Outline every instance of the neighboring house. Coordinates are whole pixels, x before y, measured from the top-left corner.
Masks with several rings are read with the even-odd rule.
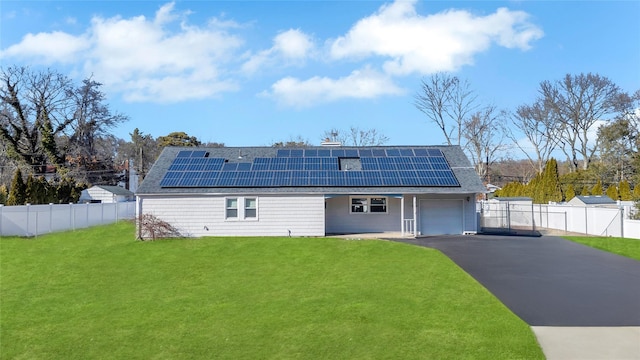
[[[151,214],[173,225],[185,236],[324,236],[330,234],[399,232],[414,235],[477,233],[477,223],[475,197],[486,190],[460,146],[419,146],[363,147],[322,146],[302,148],[243,147],[239,148],[165,148],[136,192],[138,204],[138,215]]]
[[[496,185],[491,184],[487,184],[486,187],[488,193],[494,193],[496,191],[501,189],[502,188]]]
[[[135,201],[135,196],[133,192],[118,186],[96,185],[82,191],[79,201],[81,203],[113,203],[120,202]]]
[[[616,206],[617,202],[605,195],[587,196],[583,196],[580,195],[575,197],[566,203],[569,205],[578,206]]]

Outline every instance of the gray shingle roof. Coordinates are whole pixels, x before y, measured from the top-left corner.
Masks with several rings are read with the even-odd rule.
[[[398,149],[409,148],[440,149],[447,160],[459,183],[460,187],[408,187],[404,186],[390,187],[282,187],[240,188],[227,187],[223,188],[162,188],[160,183],[179,151],[184,150],[204,150],[208,152],[210,157],[224,158],[231,162],[252,162],[255,158],[276,157],[278,148],[270,147],[228,147],[218,148],[168,147],[164,149],[135,193],[140,195],[149,194],[238,194],[293,193],[350,194],[388,194],[411,193],[429,193],[452,194],[485,193],[486,189],[465,154],[459,146],[389,146],[367,147],[345,147],[339,149]],[[308,147],[304,149],[327,149],[327,147]]]
[[[134,193],[126,189],[119,186],[98,185],[95,186],[98,187],[102,189],[110,192],[116,195],[121,196],[134,196]]]
[[[575,197],[577,198],[585,204],[588,205],[609,205],[616,204],[616,201],[605,195],[587,196],[583,196],[579,195]]]

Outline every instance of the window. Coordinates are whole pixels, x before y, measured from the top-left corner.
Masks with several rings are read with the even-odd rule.
[[[238,218],[238,199],[236,198],[227,198],[226,201],[226,218]]]
[[[245,198],[244,218],[256,218],[257,216],[257,199],[255,198]]]
[[[387,211],[387,199],[383,197],[378,197],[376,198],[371,198],[370,212],[374,213],[386,213]]]
[[[258,214],[257,209],[258,205],[258,201],[257,197],[237,197],[233,198],[225,198],[225,219],[233,221],[244,220],[258,220]]]
[[[351,197],[350,200],[350,213],[377,213],[382,214],[387,213],[387,197]]]
[[[367,208],[368,199],[366,198],[351,198],[351,212],[354,213],[364,213],[368,212],[368,206]]]

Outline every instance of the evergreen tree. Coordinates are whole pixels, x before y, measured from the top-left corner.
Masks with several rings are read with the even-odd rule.
[[[557,162],[553,157],[546,162],[543,178],[543,192],[542,203],[555,202],[559,202],[563,200],[563,196],[559,179]]]
[[[586,185],[582,187],[581,194],[579,195],[583,196],[587,196],[591,194],[587,186]]]
[[[633,195],[633,199],[635,200],[639,200],[640,202],[640,184],[636,184],[634,187]]]
[[[540,203],[543,196],[542,184],[543,182],[542,173],[537,173],[535,177],[526,185],[524,191],[524,195],[532,198],[534,203]]]
[[[8,190],[6,186],[5,185],[1,185],[0,188],[0,204],[4,204],[3,205],[7,203],[8,194]]]
[[[596,183],[591,190],[591,194],[594,195],[602,195],[603,193],[603,188],[600,179],[598,179]]]
[[[37,196],[38,196],[36,187],[34,184],[35,180],[32,174],[29,174],[27,178],[26,185],[26,203],[31,204],[38,204]]]
[[[618,188],[620,199],[623,201],[628,201],[632,200],[632,195],[629,182],[625,180],[624,180],[619,183],[619,190]]]
[[[510,182],[504,185],[501,189],[498,190],[493,194],[497,197],[516,197],[525,196],[524,185],[519,182]]]
[[[575,191],[574,186],[573,184],[569,184],[567,187],[567,189],[565,192],[565,201],[569,201],[575,197],[576,195]]]
[[[607,188],[606,193],[606,195],[610,198],[614,200],[618,200],[619,196],[618,190],[616,186],[613,184],[612,184]]]
[[[19,168],[15,171],[7,201],[7,205],[24,205],[26,202],[26,187],[22,177],[22,174]]]
[[[76,203],[79,199],[80,193],[84,188],[76,183],[74,179],[67,177],[61,179],[57,186],[56,190],[58,203]]]
[[[54,192],[50,185],[43,176],[38,177],[36,178],[29,174],[26,185],[27,203],[34,204],[47,204],[54,201],[55,196]]]

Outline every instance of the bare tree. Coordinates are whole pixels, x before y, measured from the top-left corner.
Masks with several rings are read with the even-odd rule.
[[[340,143],[347,146],[378,146],[386,144],[389,140],[389,138],[383,134],[379,133],[375,128],[367,129],[362,129],[352,126],[346,131],[335,129],[335,128],[325,132],[322,139]]]
[[[288,140],[284,141],[275,141],[270,145],[273,147],[281,148],[286,147],[308,147],[313,145],[306,139],[299,135],[296,137],[290,137]]]
[[[445,138],[448,145],[461,145],[464,120],[468,118],[470,114],[478,108],[476,102],[477,96],[471,88],[467,80],[461,80],[457,77],[442,73],[433,74],[429,79],[423,79],[421,83],[421,90],[415,97],[414,105],[422,112],[426,115],[429,120],[438,126]]]
[[[605,168],[606,172],[609,176],[608,180],[612,182],[616,182],[633,179],[634,175],[640,175],[640,89],[635,94],[631,95],[625,93],[621,93],[618,99],[616,106],[619,110],[619,116],[614,120],[605,125],[601,126],[598,130],[598,142],[600,146],[600,158]]]
[[[72,87],[71,81],[63,75],[50,70],[38,72],[31,72],[27,67],[9,67],[0,71],[0,137],[10,157],[30,167],[37,173],[43,173],[50,156],[49,152],[58,150],[53,149],[55,143],[52,139],[57,135],[62,133],[74,119],[66,116],[70,105],[68,101],[67,94]],[[52,161],[57,162],[59,157]]]
[[[465,148],[470,156],[478,175],[483,178],[487,178],[488,172],[487,167],[495,161],[496,153],[503,148],[504,135],[500,122],[505,115],[493,106],[489,106],[480,111],[473,113],[463,124],[462,136],[466,141]]]
[[[115,126],[129,119],[125,115],[111,111],[105,102],[106,98],[105,94],[100,90],[101,84],[89,78],[84,80],[81,86],[67,90],[67,96],[71,104],[70,112],[67,117],[73,120],[69,125],[70,130],[64,149],[74,176],[90,183],[96,183],[113,182],[113,163],[116,153],[114,146],[116,140],[110,137],[108,131]]]
[[[106,97],[100,90],[100,84],[90,79],[85,80],[81,86],[75,86],[69,78],[52,70],[33,71],[25,67],[9,67],[0,71],[0,138],[9,156],[21,164],[28,166],[33,173],[40,174],[45,173],[47,165],[52,165],[65,172],[71,167],[85,175],[94,170],[88,168],[88,164],[99,167],[95,171],[113,173],[112,162],[114,155],[109,146],[110,141],[102,141],[99,147],[95,145],[107,135],[107,131],[113,126],[128,119],[124,115],[111,113],[105,102]]]
[[[521,132],[532,146],[535,157],[525,147],[520,138],[514,133],[512,128],[506,128],[505,135],[513,141],[516,146],[524,153],[532,167],[538,172],[542,172],[547,161],[558,147],[559,135],[555,113],[548,107],[544,101],[538,100],[532,105],[520,105],[510,117],[510,122],[513,127]]]
[[[69,124],[73,131],[69,136],[68,152],[72,155],[86,160],[93,158],[97,155],[96,144],[97,139],[108,134],[108,130],[128,119],[123,114],[111,112],[105,101],[106,97],[104,93],[100,91],[101,84],[89,78],[84,80],[82,86],[69,90],[67,94],[73,105],[72,109],[73,113],[68,115],[73,121]]]
[[[587,169],[598,147],[596,138],[589,139],[589,131],[599,120],[608,120],[618,111],[616,101],[619,96],[620,90],[612,81],[605,77],[595,74],[587,74],[571,75],[567,74],[561,81],[551,82],[547,81],[541,82],[539,91],[545,102],[554,112],[558,119],[563,135],[561,139],[562,150],[573,165],[575,170],[579,168],[578,153],[582,158],[582,168]]]

